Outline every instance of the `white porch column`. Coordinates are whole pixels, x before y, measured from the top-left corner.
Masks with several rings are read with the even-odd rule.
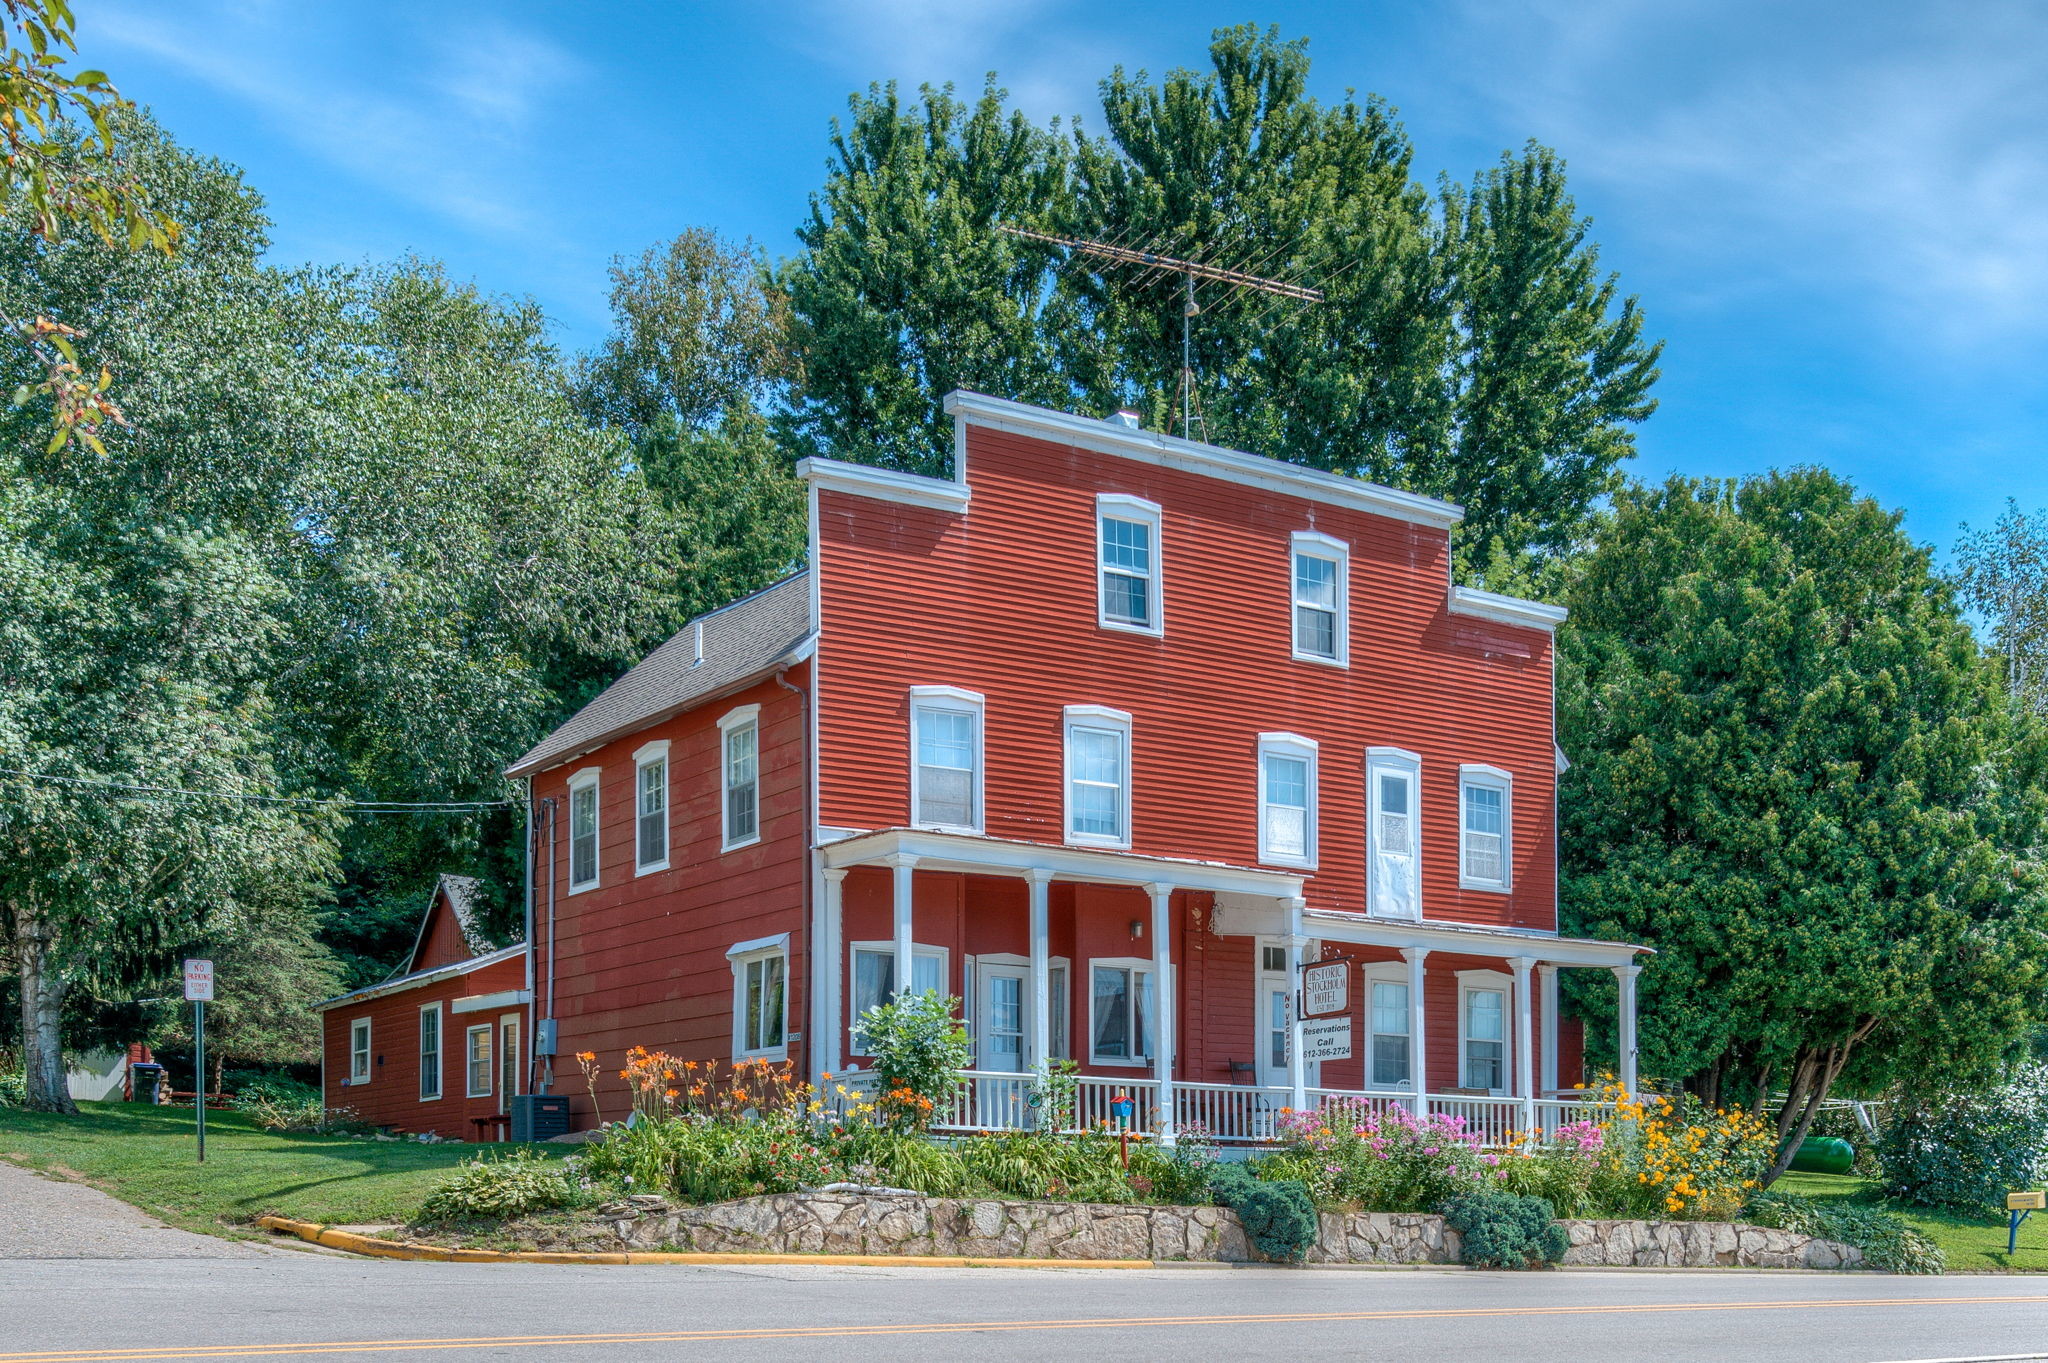
[[[1050,1064],[1050,1024],[1049,885],[1054,873],[1048,869],[1034,868],[1026,872],[1029,889],[1029,964],[1032,994],[1030,1065]]]
[[[914,868],[918,859],[914,854],[894,853],[883,859],[893,870],[893,941],[894,997],[900,997],[910,992],[914,971],[913,948],[913,902]]]
[[[848,874],[846,868],[825,868],[822,873],[824,884],[823,922],[816,947],[820,960],[818,997],[812,1022],[816,1066],[821,1072],[836,1074],[841,1071],[846,1022],[843,1005],[843,983],[846,971],[843,948],[843,884]]]
[[[1558,966],[1548,962],[1537,965],[1541,1036],[1540,1059],[1541,1095],[1555,1098],[1559,1089],[1559,987]]]
[[[1429,952],[1427,948],[1402,948],[1401,954],[1407,964],[1410,1006],[1411,1077],[1414,1089],[1414,1109],[1417,1119],[1424,1119],[1428,1114],[1428,1084],[1426,1059],[1425,961]]]
[[[1629,1097],[1635,1097],[1637,1088],[1637,1037],[1636,980],[1642,967],[1632,964],[1613,968],[1619,987],[1619,1034],[1618,1041],[1620,1080]]]
[[[1177,1011],[1171,947],[1171,883],[1151,883],[1146,888],[1151,901],[1151,930],[1153,942],[1153,970],[1156,1012],[1154,1023],[1154,1071],[1156,1080],[1159,1141],[1164,1146],[1174,1146],[1176,1139],[1174,1070],[1177,1048]]]
[[[1528,957],[1511,958],[1517,1014],[1515,1025],[1515,1092],[1521,1101],[1520,1129],[1525,1137],[1536,1128],[1536,1106],[1534,1090],[1534,1013],[1531,986],[1535,959]]]
[[[1303,919],[1306,899],[1295,897],[1287,901],[1287,936],[1285,949],[1289,992],[1288,999],[1288,1069],[1291,1108],[1302,1112],[1307,1106],[1306,1077],[1300,997],[1302,985],[1302,953],[1306,942]]]

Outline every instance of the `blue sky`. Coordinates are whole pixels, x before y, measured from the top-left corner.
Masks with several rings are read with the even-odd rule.
[[[1658,413],[1641,429],[1636,474],[1733,475],[1806,461],[1829,465],[1907,515],[1913,535],[1946,550],[1960,522],[1988,523],[2010,495],[2030,509],[2048,501],[2048,4],[1972,0],[1968,5],[1577,0],[1566,3],[1085,3],[1080,0],[797,0],[779,5],[431,0],[84,0],[80,49],[191,146],[240,165],[271,203],[279,261],[352,262],[418,251],[493,291],[537,297],[573,349],[603,334],[606,263],[690,225],[708,225],[785,254],[827,157],[827,122],[870,80],[979,82],[993,68],[1029,113],[1095,116],[1094,85],[1114,64],[1157,72],[1201,62],[1211,28],[1250,20],[1311,38],[1318,94],[1372,91],[1396,104],[1416,144],[1418,173],[1464,176],[1532,136],[1559,149],[1604,256],[1667,344]]]

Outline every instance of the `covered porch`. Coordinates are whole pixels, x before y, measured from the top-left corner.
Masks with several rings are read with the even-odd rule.
[[[1192,1127],[1223,1143],[1272,1140],[1279,1114],[1335,1101],[1459,1118],[1491,1144],[1575,1120],[1587,1107],[1557,1008],[1559,969],[1608,969],[1618,978],[1623,1082],[1634,1090],[1634,986],[1640,947],[1560,938],[1538,930],[1384,918],[1308,906],[1299,873],[923,830],[891,829],[849,836],[820,848],[823,891],[818,902],[810,1059],[814,1078],[861,1092],[870,1082],[857,1031],[860,1012],[905,987],[957,994],[976,1045],[976,1064],[939,1128],[954,1131],[1025,1130],[1040,1124],[1032,1071],[1041,1059],[1072,1059],[1079,1068],[1075,1125],[1114,1124],[1122,1101],[1131,1127],[1171,1143]],[[1303,967],[1320,962],[1342,972],[1344,999],[1303,1016]]]

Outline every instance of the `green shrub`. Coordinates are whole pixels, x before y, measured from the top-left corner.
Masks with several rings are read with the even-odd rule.
[[[235,1085],[232,1106],[238,1110],[246,1110],[263,1101],[291,1103],[318,1102],[322,1096],[320,1088],[283,1075],[266,1074],[253,1076]]]
[[[900,995],[890,1002],[869,1009],[860,1019],[861,1046],[874,1060],[878,1083],[875,1103],[885,1118],[898,1127],[919,1130],[928,1127],[936,1114],[949,1108],[963,1081],[959,1072],[972,1064],[973,1048],[969,1033],[957,1015],[959,1000],[930,991]]]
[[[1788,1193],[1768,1192],[1756,1194],[1742,1210],[1741,1219],[1750,1224],[1771,1227],[1837,1241],[1859,1249],[1870,1267],[1895,1273],[1936,1274],[1946,1271],[1945,1255],[1931,1239],[1891,1214],[1877,1208],[1838,1201],[1807,1198]]]
[[[561,1164],[521,1148],[505,1155],[485,1155],[465,1162],[430,1192],[422,1205],[419,1219],[423,1222],[508,1218],[576,1205],[585,1195]]]
[[[27,1099],[27,1090],[25,1072],[19,1069],[0,1071],[0,1108],[25,1106]]]
[[[687,1118],[643,1121],[609,1127],[603,1139],[585,1144],[582,1170],[595,1181],[633,1192],[667,1193],[687,1201],[705,1203],[795,1190],[841,1177],[835,1159],[808,1132],[779,1123],[711,1121]]]
[[[1911,1202],[1977,1214],[2002,1207],[2007,1192],[2039,1187],[2048,1174],[2048,1066],[2029,1064],[2002,1085],[1989,1091],[1940,1093],[1897,1103],[1883,1124],[1878,1152],[1885,1193]]]
[[[1219,1163],[1209,1170],[1208,1184],[1212,1199],[1236,1212],[1255,1250],[1272,1261],[1299,1261],[1316,1241],[1320,1230],[1317,1213],[1306,1186],[1298,1180],[1257,1178],[1243,1163]]]
[[[964,1191],[968,1183],[967,1167],[958,1151],[936,1144],[920,1132],[885,1128],[855,1129],[844,1134],[835,1153],[839,1164],[853,1181],[908,1189],[931,1196],[948,1196]]]
[[[1461,1235],[1461,1261],[1469,1266],[1521,1270],[1560,1262],[1569,1246],[1569,1236],[1556,1221],[1551,1204],[1542,1198],[1482,1190],[1463,1194],[1447,1200],[1439,1209],[1449,1226]]]

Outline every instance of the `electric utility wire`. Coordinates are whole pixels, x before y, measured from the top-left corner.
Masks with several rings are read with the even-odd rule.
[[[0,767],[0,776],[12,776],[149,797],[170,796],[232,800],[283,806],[336,808],[359,814],[471,813],[519,805],[514,799],[418,802],[387,800],[356,801],[348,797],[291,797],[232,791],[211,791],[147,785],[94,778],[68,776]]]

